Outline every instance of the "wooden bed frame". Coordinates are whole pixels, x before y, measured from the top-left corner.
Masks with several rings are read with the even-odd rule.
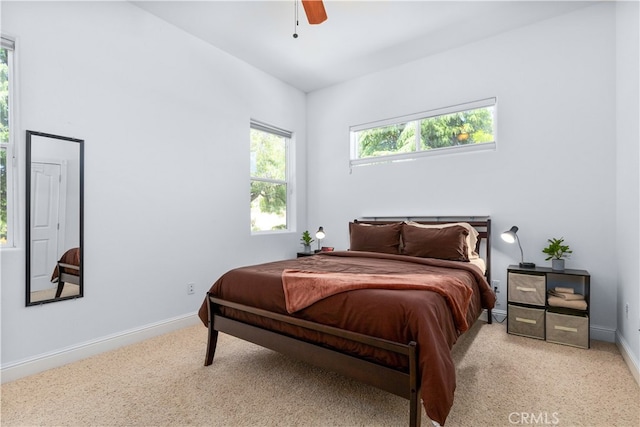
[[[223,332],[241,339],[335,372],[410,400],[410,426],[419,427],[421,423],[420,389],[421,389],[418,361],[418,347],[416,342],[398,343],[272,312],[257,308],[223,300],[208,294],[206,298],[209,318],[207,351],[204,365],[208,366],[212,364],[216,349],[218,333]],[[223,316],[220,311],[220,307],[226,307],[342,338],[400,354],[409,357],[409,372],[403,372],[338,351],[334,350]],[[477,251],[481,240],[485,240],[486,277],[490,284],[491,221],[489,217],[377,217],[359,219],[358,222],[377,224],[402,221],[412,221],[424,224],[438,224],[454,222],[467,222],[480,232]],[[487,322],[491,323],[491,310],[487,310]]]

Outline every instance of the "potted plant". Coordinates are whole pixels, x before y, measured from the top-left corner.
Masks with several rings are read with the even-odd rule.
[[[314,241],[311,236],[308,230],[305,230],[302,234],[301,241],[304,246],[304,252],[308,252],[307,253],[311,252],[311,243]]]
[[[556,239],[558,238],[552,238],[547,240],[550,244],[541,251],[547,255],[547,258],[544,260],[552,260],[552,270],[560,271],[564,271],[564,258],[569,257],[572,251],[568,245],[564,244],[564,238]]]

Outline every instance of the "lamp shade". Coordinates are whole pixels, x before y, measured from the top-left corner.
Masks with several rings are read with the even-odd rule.
[[[513,243],[517,242],[521,255],[521,260],[519,264],[520,268],[535,268],[535,264],[530,262],[525,262],[524,259],[522,247],[520,241],[518,237],[517,232],[519,230],[517,226],[512,226],[509,230],[502,233],[501,237],[505,242],[509,243]]]
[[[513,226],[509,229],[511,230],[506,231],[501,234],[501,238],[506,242],[509,243],[513,243],[516,241],[517,237],[516,232],[517,234],[518,228],[517,226]]]
[[[315,235],[317,239],[324,239],[326,235],[325,234],[324,230],[322,226],[321,225]]]

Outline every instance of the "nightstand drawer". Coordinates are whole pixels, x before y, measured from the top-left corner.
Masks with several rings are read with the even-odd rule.
[[[518,306],[509,304],[508,309],[508,332],[512,334],[523,335],[529,337],[541,339],[545,339],[545,308],[539,309]]]
[[[587,316],[576,316],[550,312],[546,312],[546,337],[547,341],[583,348],[589,348],[589,320]]]
[[[546,280],[544,275],[520,274],[521,273],[508,272],[508,296],[509,302],[514,302],[535,305],[544,306],[546,302]]]

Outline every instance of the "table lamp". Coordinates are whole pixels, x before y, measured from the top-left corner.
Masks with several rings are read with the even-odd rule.
[[[517,235],[517,231],[519,230],[517,226],[512,226],[509,230],[502,233],[501,237],[505,242],[509,243],[513,243],[517,241],[521,254],[521,261],[518,265],[522,268],[535,268],[535,263],[528,262],[524,262],[523,257],[523,251],[519,239]]]
[[[320,241],[325,238],[326,235],[322,226],[320,226],[315,235],[316,238],[318,243],[318,248],[317,252],[321,251],[320,250]]]

